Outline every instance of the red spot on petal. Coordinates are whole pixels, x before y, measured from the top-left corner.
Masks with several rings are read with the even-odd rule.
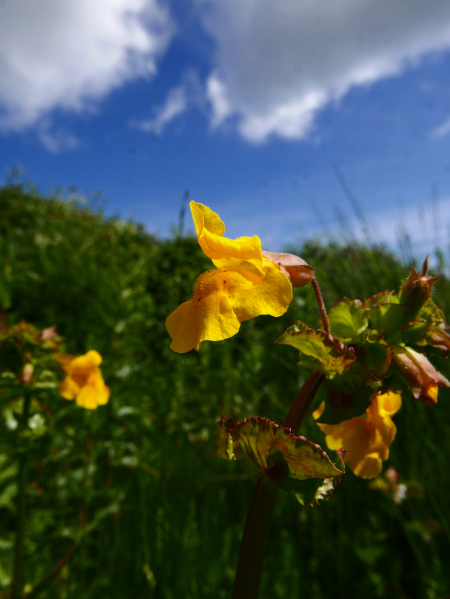
[[[225,280],[222,282],[225,284],[228,282]]]

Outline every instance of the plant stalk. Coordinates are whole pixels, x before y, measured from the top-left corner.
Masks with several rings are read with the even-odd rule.
[[[233,592],[232,599],[257,599],[261,577],[264,556],[277,489],[277,484],[275,480],[263,474],[257,481],[252,497],[244,529]]]
[[[330,327],[328,318],[325,306],[321,292],[319,286],[317,279],[314,276],[311,281],[312,286],[314,291],[321,316],[322,320],[323,326],[325,333],[330,334]]]
[[[283,426],[291,429],[293,434],[297,435],[300,429],[302,423],[309,410],[316,395],[325,378],[324,372],[320,369],[316,369],[311,373],[294,400],[283,424]]]
[[[7,328],[7,310],[1,307],[0,312],[0,334],[2,334],[2,335],[6,334]]]
[[[18,479],[17,521],[14,560],[13,571],[13,583],[11,595],[12,599],[22,599],[23,595],[23,584],[22,580],[23,564],[23,550],[25,531],[25,518],[26,496],[28,458],[28,448],[22,450],[19,457]],[[22,417],[18,429],[18,437],[27,428],[29,412],[31,400],[31,392],[25,392]]]
[[[241,546],[232,599],[257,599],[262,572],[264,556],[277,489],[277,482],[263,473],[256,484],[251,501],[245,525]],[[297,434],[317,392],[326,376],[320,368],[312,372],[299,392],[292,405],[283,426],[290,428],[294,434]]]

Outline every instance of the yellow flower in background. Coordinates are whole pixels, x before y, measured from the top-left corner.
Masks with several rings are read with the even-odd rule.
[[[262,255],[260,239],[256,236],[252,238],[244,237],[234,240],[223,238],[225,227],[218,215],[202,204],[191,202],[191,209],[200,245],[205,253],[218,268],[206,272],[199,276],[195,282],[192,299],[180,305],[166,320],[166,327],[172,339],[171,350],[182,354],[195,348],[199,350],[204,340],[216,341],[226,339],[236,334],[240,327],[240,323],[260,315],[280,316],[285,313],[292,299],[292,286],[287,276],[280,271],[278,267]]]
[[[82,407],[92,410],[108,402],[110,395],[110,388],[105,385],[99,366],[103,360],[101,356],[96,350],[90,350],[84,355],[73,358],[70,356],[60,355],[59,359],[67,376],[59,385],[59,391],[62,396],[69,400],[76,399],[77,404]]]
[[[396,427],[391,418],[401,407],[401,395],[390,391],[384,394],[375,396],[366,411],[365,415],[346,420],[334,425],[317,423],[319,427],[325,434],[325,438],[328,448],[335,450],[342,448],[346,448],[345,461],[356,475],[365,478],[374,478],[380,474],[382,467],[382,461],[389,458],[389,447],[396,435]],[[320,418],[325,406],[323,402],[313,414],[314,419]]]

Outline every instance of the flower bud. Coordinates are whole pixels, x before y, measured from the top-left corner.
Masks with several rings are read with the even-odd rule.
[[[450,335],[446,331],[442,329],[438,326],[432,325],[429,331],[427,336],[427,340],[428,344],[434,346],[442,352],[445,357],[448,357],[450,350]]]
[[[433,285],[438,278],[436,277],[427,277],[426,275],[428,268],[428,255],[423,265],[422,275],[419,275],[416,270],[412,266],[410,275],[400,288],[399,303],[418,310],[430,299]]]
[[[26,385],[28,385],[31,383],[32,377],[34,370],[34,366],[29,362],[27,362],[24,366],[22,372],[21,378],[21,382]]]
[[[267,259],[278,267],[280,271],[284,273],[290,281],[293,287],[301,287],[309,283],[312,279],[314,275],[314,269],[302,259],[294,254],[271,252],[262,250],[262,255]]]
[[[423,403],[427,405],[437,404],[438,386],[450,387],[450,382],[439,372],[434,367],[423,354],[417,352],[408,347],[396,347],[394,350],[394,362],[397,367],[399,374],[410,389],[415,399],[419,399]]]

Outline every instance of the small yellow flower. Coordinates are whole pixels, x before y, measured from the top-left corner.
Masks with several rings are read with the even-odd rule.
[[[59,391],[62,396],[69,400],[76,399],[77,404],[82,407],[92,410],[108,402],[110,395],[110,388],[105,385],[99,366],[103,360],[101,356],[96,350],[90,350],[84,355],[73,358],[69,356],[60,355],[59,359],[67,376],[59,385]]]
[[[218,268],[206,272],[199,276],[195,282],[192,299],[180,305],[166,320],[166,327],[172,339],[171,348],[175,352],[184,353],[194,348],[199,350],[203,341],[207,340],[216,341],[228,338],[236,334],[242,322],[263,314],[281,316],[287,309],[292,299],[292,286],[288,278],[270,261],[263,257],[259,237],[244,237],[234,240],[223,238],[224,226],[218,215],[202,204],[191,202],[191,207],[200,245],[205,253]]]
[[[366,411],[365,415],[346,420],[334,425],[317,423],[319,427],[325,434],[325,438],[328,448],[335,450],[341,448],[346,448],[345,460],[356,475],[365,478],[375,478],[382,470],[382,461],[389,458],[389,447],[396,435],[396,427],[391,418],[401,407],[401,395],[390,391],[384,394],[375,396]],[[313,414],[314,419],[319,418],[325,407],[324,401]]]

